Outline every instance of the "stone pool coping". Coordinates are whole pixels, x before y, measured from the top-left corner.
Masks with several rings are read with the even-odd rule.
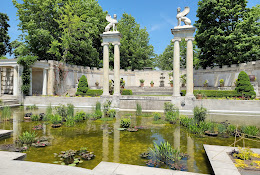
[[[237,149],[237,147],[220,146],[214,145],[209,145],[203,144],[204,148],[210,162],[215,175],[226,175],[230,174],[235,175],[241,175],[238,170],[235,166],[231,159],[227,153],[227,152],[231,152],[233,149]],[[256,153],[260,154],[260,149],[252,148],[251,149],[252,151]]]
[[[1,130],[0,128],[0,140],[6,138],[10,137],[13,131],[11,130]]]
[[[170,169],[165,169],[149,167],[140,166],[124,164],[108,162],[101,161],[93,170],[78,167],[74,167],[59,165],[44,163],[33,162],[25,161],[21,161],[20,159],[25,157],[27,153],[22,153],[10,152],[0,151],[0,169],[1,175],[36,175],[34,174],[41,175],[54,175],[52,174],[59,175],[99,175],[159,175],[200,175],[197,173],[188,172],[169,170]]]

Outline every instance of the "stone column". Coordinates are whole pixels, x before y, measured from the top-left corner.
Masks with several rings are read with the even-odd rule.
[[[181,40],[182,39],[179,38],[171,40],[174,42],[174,52],[173,69],[173,97],[179,97],[180,95],[180,44],[179,44]]]
[[[13,76],[13,96],[17,96],[18,94],[18,66],[16,65],[12,68],[14,69]]]
[[[105,96],[109,96],[109,43],[102,43],[103,49],[103,72],[104,70],[103,75],[103,94],[101,95]]]
[[[120,47],[119,49],[120,43],[116,43],[112,45],[114,45],[114,94],[112,95],[116,96],[119,96],[120,94]]]
[[[42,95],[47,95],[47,69],[44,68],[43,71],[43,84],[42,91]]]
[[[30,83],[29,96],[32,96],[32,68],[30,68]]]
[[[187,50],[186,57],[187,61],[186,59],[187,76],[187,90],[186,95],[187,97],[191,97],[195,96],[193,94],[193,45],[192,40],[193,42],[194,38],[187,38],[185,39],[187,42]]]

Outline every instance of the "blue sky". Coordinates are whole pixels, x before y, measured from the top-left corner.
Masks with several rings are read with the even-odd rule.
[[[154,50],[156,54],[162,53],[173,37],[170,31],[173,27],[177,25],[176,15],[177,13],[177,7],[181,7],[183,11],[185,6],[190,6],[191,10],[187,17],[191,19],[193,25],[197,19],[196,14],[198,0],[98,0],[99,3],[105,12],[106,10],[110,15],[117,14],[119,20],[124,12],[132,15],[136,20],[136,22],[140,24],[142,28],[146,27],[147,31],[149,32],[150,38],[150,44],[154,45]],[[10,27],[9,32],[12,41],[18,38],[21,33],[18,29],[19,20],[16,15],[17,9],[13,5],[11,0],[0,0],[0,12],[5,13],[9,16],[10,21],[9,22]],[[259,0],[248,0],[248,8],[259,4]],[[21,3],[21,0],[17,1]]]

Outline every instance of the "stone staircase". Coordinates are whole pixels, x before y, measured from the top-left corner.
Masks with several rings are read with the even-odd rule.
[[[1,106],[11,106],[20,105],[19,102],[19,101],[16,96],[8,95],[4,95],[0,97],[0,99],[2,102]]]

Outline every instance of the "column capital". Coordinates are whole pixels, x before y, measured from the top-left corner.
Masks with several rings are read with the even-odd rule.
[[[113,46],[117,45],[120,46],[122,44],[119,42],[115,42],[117,43],[112,43]]]
[[[179,41],[180,43],[181,39],[182,38],[175,38],[171,40],[173,41],[171,42]]]
[[[14,68],[18,68],[18,65],[13,65],[15,66],[11,66]]]
[[[190,41],[194,41],[194,37],[188,37],[190,38],[185,38],[185,41],[192,40]]]
[[[109,43],[102,43],[101,46],[109,45]]]

